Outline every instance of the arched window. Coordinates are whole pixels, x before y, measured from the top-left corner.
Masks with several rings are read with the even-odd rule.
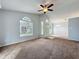
[[[28,36],[33,35],[33,24],[30,18],[26,17],[23,17],[20,21],[20,36]]]

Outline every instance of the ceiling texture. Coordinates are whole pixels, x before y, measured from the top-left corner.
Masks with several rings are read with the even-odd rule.
[[[45,3],[45,1],[51,3],[52,3],[55,5],[51,8],[55,11],[51,12],[49,12],[51,18],[56,18],[60,19],[58,18],[62,19],[60,18],[74,17],[79,16],[79,0],[2,0],[1,3],[2,9],[12,10],[16,11],[27,12],[29,13],[42,14],[36,10],[38,10],[42,8],[38,5]]]

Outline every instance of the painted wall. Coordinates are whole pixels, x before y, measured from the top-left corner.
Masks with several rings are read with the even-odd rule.
[[[32,14],[20,12],[15,11],[1,10],[0,8],[0,46],[5,45],[12,44],[18,42],[25,41],[39,36],[40,34],[40,22],[39,15],[35,14]],[[33,24],[33,36],[30,36],[20,37],[20,31],[19,33],[20,29],[20,22],[19,22],[21,18],[25,17],[23,16],[26,16],[30,18],[32,20]]]
[[[79,42],[79,17],[75,17],[77,18],[73,18],[69,19],[68,23],[68,27],[69,37],[70,38],[74,40],[78,40]]]

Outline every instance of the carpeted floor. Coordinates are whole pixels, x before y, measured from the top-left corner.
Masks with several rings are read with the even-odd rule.
[[[79,59],[79,42],[73,41],[68,40],[63,38],[59,38],[55,37],[56,38],[50,37],[52,38],[48,37],[46,38],[40,38],[36,40],[25,42],[19,44],[15,44],[7,47],[2,48],[1,52],[0,53],[0,59]]]

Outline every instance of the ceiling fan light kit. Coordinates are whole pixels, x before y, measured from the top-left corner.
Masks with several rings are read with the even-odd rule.
[[[44,8],[43,11],[44,12],[48,12],[48,8]]]

